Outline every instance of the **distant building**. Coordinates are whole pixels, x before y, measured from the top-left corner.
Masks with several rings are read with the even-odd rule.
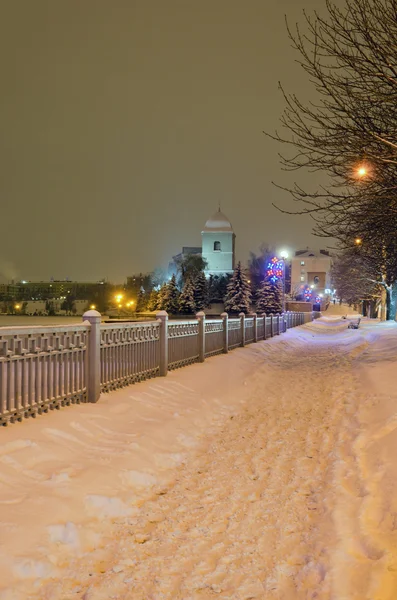
[[[228,218],[219,210],[208,219],[201,233],[202,239],[202,247],[190,247],[186,246],[182,248],[182,252],[173,257],[173,261],[170,262],[168,270],[170,275],[177,272],[177,263],[186,256],[193,254],[200,254],[207,263],[207,267],[204,272],[208,277],[211,275],[225,275],[233,272],[235,265],[235,234]]]
[[[55,300],[62,300],[69,296],[76,300],[103,301],[108,293],[109,285],[105,281],[95,282],[80,282],[65,280],[59,281],[52,279],[49,281],[21,281],[16,283],[0,285],[0,300],[36,301]]]
[[[308,248],[304,250],[299,250],[295,252],[295,256],[291,260],[291,294],[298,295],[306,286],[313,287],[314,293],[327,295],[331,293],[331,276],[332,258],[327,250],[312,251]]]
[[[228,218],[219,209],[206,223],[202,231],[202,258],[207,261],[206,275],[223,275],[232,273],[235,266],[235,234]]]

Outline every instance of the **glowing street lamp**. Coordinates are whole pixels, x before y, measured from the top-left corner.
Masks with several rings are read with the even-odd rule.
[[[20,309],[20,305],[18,304],[16,304],[15,307],[16,310],[19,310]]]
[[[95,304],[91,304],[90,307],[91,310],[95,310],[96,309],[96,305]]]
[[[362,239],[358,237],[355,240],[355,244],[357,245],[361,245],[362,243]]]

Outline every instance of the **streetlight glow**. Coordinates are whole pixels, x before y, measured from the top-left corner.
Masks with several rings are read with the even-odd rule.
[[[360,238],[356,238],[355,240],[355,244],[357,245],[361,245],[362,241],[362,239]]]
[[[90,305],[90,309],[93,310],[97,309],[96,308],[96,306],[97,305],[94,304]]]
[[[287,251],[285,250],[284,250],[280,252],[280,257],[285,260],[286,259],[287,259],[289,255]]]

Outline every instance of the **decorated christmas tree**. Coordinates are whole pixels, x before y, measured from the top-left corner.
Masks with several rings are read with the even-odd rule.
[[[176,278],[173,274],[172,277],[168,284],[166,285],[166,289],[164,293],[163,304],[163,310],[165,310],[171,314],[175,314],[179,312],[179,291],[176,284]]]
[[[250,284],[246,275],[243,270],[240,262],[239,262],[227,287],[227,293],[225,299],[225,312],[238,313],[242,312],[246,314],[250,312],[251,302],[251,291]]]
[[[141,287],[138,294],[137,299],[136,308],[136,312],[143,312],[147,310],[148,306],[148,299],[147,295],[142,287]]]
[[[153,312],[157,310],[158,304],[158,297],[159,293],[157,290],[153,289],[150,294],[147,305],[147,310]]]
[[[179,312],[186,314],[194,314],[196,311],[196,306],[194,298],[194,287],[190,279],[187,279],[183,287],[182,291],[179,297]]]
[[[203,271],[202,271],[194,278],[194,298],[196,309],[196,311],[200,311],[204,309],[204,308],[208,306],[208,285],[207,280]]]
[[[268,278],[265,278],[262,282],[256,297],[256,309],[258,313],[275,314],[282,312],[282,289],[280,279],[273,282]]]

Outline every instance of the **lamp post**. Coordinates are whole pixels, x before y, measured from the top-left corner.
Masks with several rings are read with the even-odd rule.
[[[288,257],[288,252],[284,250],[280,252],[280,257],[282,258],[283,266],[283,288],[282,307],[282,312],[285,313],[285,277],[286,271],[285,262]]]

